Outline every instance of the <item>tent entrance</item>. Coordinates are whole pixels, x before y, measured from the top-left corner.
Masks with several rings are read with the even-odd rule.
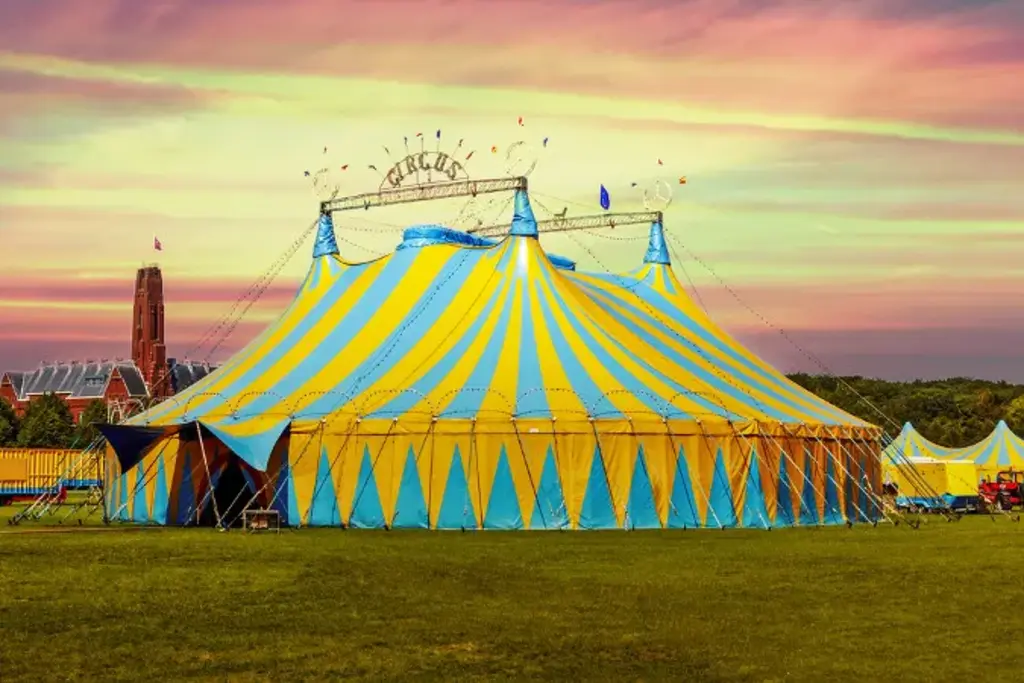
[[[199,526],[216,526],[217,520],[216,515],[219,511],[222,527],[242,527],[242,512],[249,507],[258,507],[253,500],[255,493],[252,484],[243,471],[238,458],[231,456],[223,470],[213,476],[213,494],[204,506],[199,519]]]

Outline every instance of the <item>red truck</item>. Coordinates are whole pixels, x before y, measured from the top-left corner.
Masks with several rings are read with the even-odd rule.
[[[1024,507],[1024,471],[1016,471],[1011,469],[1006,471],[1002,471],[997,474],[995,481],[987,478],[980,483],[978,491],[981,505],[990,509],[1010,510],[1016,507]]]

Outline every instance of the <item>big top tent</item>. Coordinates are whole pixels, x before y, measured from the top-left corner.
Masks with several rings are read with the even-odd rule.
[[[394,252],[369,262],[351,263],[340,256],[330,212],[321,214],[312,264],[294,299],[278,320],[205,380],[121,425],[103,427],[108,440],[106,513],[111,519],[160,524],[230,523],[244,505],[276,510],[286,525],[362,528],[503,529],[761,528],[875,521],[879,513],[881,431],[803,390],[740,346],[694,305],[673,273],[661,222],[653,223],[642,268],[622,275],[577,273],[572,263],[544,252],[526,190],[517,190],[510,230],[501,240],[487,240],[438,226],[412,228]]]

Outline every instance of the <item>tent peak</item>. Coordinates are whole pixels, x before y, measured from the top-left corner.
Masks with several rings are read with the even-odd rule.
[[[538,237],[538,230],[537,223],[528,198],[527,191],[519,189],[515,191],[514,204],[514,215],[509,235],[513,236],[534,237]]]
[[[671,261],[666,244],[662,223],[660,221],[656,221],[651,224],[648,249],[644,257],[644,263],[651,264],[671,265]]]
[[[318,258],[323,256],[340,254],[335,234],[332,217],[330,211],[322,211],[319,217],[317,227],[317,233],[314,245],[313,258]]]

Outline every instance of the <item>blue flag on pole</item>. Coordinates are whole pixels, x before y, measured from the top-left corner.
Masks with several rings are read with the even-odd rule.
[[[610,197],[608,192],[603,183],[600,187],[599,199],[601,207],[605,210],[610,210]]]

